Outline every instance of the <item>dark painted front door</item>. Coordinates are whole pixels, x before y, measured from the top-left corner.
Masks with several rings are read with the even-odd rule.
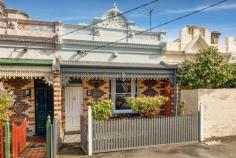
[[[35,80],[35,96],[36,120],[36,134],[39,135],[45,135],[46,133],[46,123],[48,115],[50,115],[52,119],[53,117],[53,90],[52,86],[50,86],[44,83],[44,81],[40,80]]]

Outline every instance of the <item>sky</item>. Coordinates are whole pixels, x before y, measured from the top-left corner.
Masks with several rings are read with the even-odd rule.
[[[115,2],[119,9],[124,12],[153,0],[5,0],[5,4],[10,8],[15,8],[23,11],[29,14],[34,20],[53,21],[57,21],[74,24],[89,23],[93,18],[102,16],[104,12],[110,9]],[[228,0],[228,1],[218,6],[206,11],[194,15],[153,30],[154,31],[167,31],[166,40],[173,40],[177,39],[181,28],[187,25],[196,25],[205,26],[210,31],[217,31],[222,33],[221,38],[222,43],[226,37],[236,37],[236,0]],[[159,0],[159,1],[146,7],[134,11],[125,15],[130,21],[134,21],[136,25],[142,28],[149,28],[149,11],[153,9],[152,18],[152,26],[156,26],[174,18],[190,13],[208,5],[218,2],[219,0]]]

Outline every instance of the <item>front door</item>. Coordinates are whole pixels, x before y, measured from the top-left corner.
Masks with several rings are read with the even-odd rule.
[[[83,88],[81,87],[66,87],[65,90],[65,131],[68,132],[75,132],[80,130],[80,117],[82,112],[83,96]]]
[[[45,135],[46,133],[46,126],[47,118],[50,114],[51,118],[53,118],[53,90],[52,86],[50,86],[44,83],[44,81],[40,80],[35,80],[35,100],[36,106],[35,104],[36,112],[36,134],[39,135]]]

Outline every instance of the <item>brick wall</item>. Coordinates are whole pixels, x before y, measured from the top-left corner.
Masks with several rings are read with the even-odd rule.
[[[172,114],[173,110],[173,91],[173,87],[171,86],[171,82],[168,80],[138,80],[137,85],[138,83],[138,96],[156,96],[160,95],[168,97],[169,99],[165,106],[163,107],[164,111],[161,113],[168,116]]]
[[[83,81],[82,79],[83,94],[84,98],[83,99],[83,114],[87,119],[87,102],[88,100],[93,98],[93,97],[88,95],[88,91],[92,91],[93,89],[99,89],[99,91],[95,91],[99,93],[100,90],[101,96],[97,99],[109,99],[109,83],[110,83],[108,79],[103,80],[92,80],[84,79]],[[62,130],[65,131],[65,107],[64,103],[65,99],[65,87],[61,87],[61,99],[60,99],[57,97],[58,100],[61,100],[60,105],[61,103],[61,111],[62,117],[61,115]],[[94,85],[94,83],[97,81],[98,81],[102,84],[97,88],[95,88]],[[54,90],[56,94],[57,92],[60,88],[58,87],[59,89],[55,91],[55,88]],[[56,99],[55,97],[54,99]],[[54,101],[55,103],[55,100]]]
[[[83,103],[84,107],[84,114],[86,114],[87,108],[87,101],[90,99],[109,99],[109,83],[110,83],[108,79],[100,80],[91,80],[86,79],[82,81],[83,90],[84,96],[84,105]],[[90,92],[94,90],[95,89],[98,89],[99,90],[95,93],[101,93],[96,96],[98,97],[89,96],[88,94],[89,90]],[[97,88],[96,88],[96,84],[95,86],[93,85],[97,83],[96,82],[96,81],[99,81],[100,83]]]
[[[197,112],[200,101],[204,106],[204,132],[205,138],[209,138],[214,136],[217,137],[236,135],[236,89],[202,89],[198,90],[182,90],[182,99],[185,103],[187,110],[186,112],[192,114],[193,112]]]
[[[110,80],[108,79],[99,80],[91,79],[84,79],[83,81],[82,79],[83,95],[83,115],[86,119],[87,117],[87,101],[90,99],[109,99],[110,87]],[[155,92],[155,95],[163,95],[169,97],[169,101],[168,102],[165,106],[165,111],[164,109],[163,114],[167,115],[171,115],[172,113],[172,102],[173,92],[170,81],[168,80],[157,80],[155,84],[150,88],[153,88]],[[139,80],[137,81],[138,87],[138,95],[141,96],[145,96],[145,93],[148,88],[144,83],[144,80]],[[65,129],[65,109],[63,103],[64,105],[64,94],[65,88],[62,88],[62,93],[61,91],[62,96],[61,100],[62,112],[62,127],[64,131]],[[96,96],[91,95],[94,94],[95,92]],[[93,93],[91,94],[88,93]]]
[[[61,79],[60,74],[54,74],[53,83],[53,90],[54,106],[54,117],[58,119],[60,123],[60,129],[61,139],[64,135],[64,128],[63,121],[64,123],[63,117],[64,119],[63,115],[63,111],[62,96],[62,92]]]
[[[16,97],[16,102],[15,100],[16,105],[12,108],[12,117],[26,117],[27,119],[27,131],[29,135],[31,135],[35,133],[35,99],[34,83],[34,79],[25,79],[17,78],[15,79],[1,79],[6,89],[14,92],[14,94]],[[25,90],[30,90],[31,94],[31,96],[25,96]]]

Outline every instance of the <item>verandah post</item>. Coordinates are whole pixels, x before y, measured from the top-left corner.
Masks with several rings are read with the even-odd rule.
[[[11,142],[10,137],[10,125],[8,121],[6,123],[5,121],[4,128],[4,138],[5,152],[5,158],[10,158],[10,143],[11,145],[10,140]]]
[[[91,156],[92,154],[92,145],[93,147],[92,142],[92,113],[91,106],[88,106],[88,155]]]
[[[200,142],[203,142],[204,140],[204,106],[201,102],[199,108],[199,115],[200,119],[199,117],[200,123],[199,121],[200,126],[199,124],[200,127],[199,129],[200,135]]]

